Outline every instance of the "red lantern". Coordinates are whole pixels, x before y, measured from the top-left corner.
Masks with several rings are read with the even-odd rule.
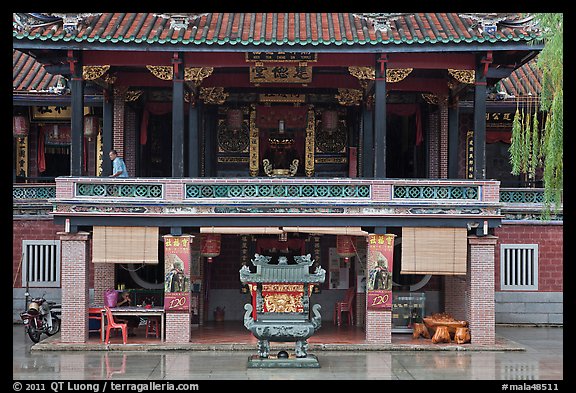
[[[202,236],[201,249],[201,255],[208,258],[208,262],[212,264],[212,258],[220,255],[221,243],[221,234],[205,234]]]
[[[29,125],[28,120],[26,116],[20,115],[14,115],[13,118],[13,136],[21,138],[21,137],[25,137],[28,135],[29,131]]]
[[[322,125],[323,129],[330,131],[333,131],[337,129],[338,125],[338,115],[337,111],[333,110],[325,110],[322,114]]]
[[[98,116],[91,114],[84,116],[84,136],[90,139],[96,135],[98,131],[99,127],[99,120]]]
[[[234,130],[239,130],[242,128],[243,114],[241,109],[235,109],[231,108],[227,110],[227,119],[226,124],[229,129]]]
[[[354,237],[349,235],[337,235],[337,253],[339,256],[344,258],[347,263],[349,258],[355,256],[356,254],[355,250]]]

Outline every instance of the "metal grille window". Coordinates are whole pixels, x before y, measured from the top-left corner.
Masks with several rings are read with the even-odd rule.
[[[60,240],[23,240],[22,280],[22,286],[37,287],[60,287]]]
[[[538,244],[502,244],[500,252],[500,263],[501,285],[502,290],[538,290]]]

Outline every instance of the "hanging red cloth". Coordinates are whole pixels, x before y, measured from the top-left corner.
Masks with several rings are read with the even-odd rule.
[[[491,143],[502,142],[509,144],[511,143],[512,132],[510,131],[494,130],[487,130],[486,133],[486,143],[491,144]]]
[[[422,126],[420,105],[416,104],[389,104],[386,109],[388,114],[403,116],[408,116],[415,115],[416,117],[415,121],[416,125],[416,132],[415,143],[417,147],[424,141]]]
[[[38,170],[40,172],[45,172],[46,170],[45,151],[45,132],[44,127],[38,127],[39,132],[38,133],[38,146],[37,150],[38,150],[37,154]]]
[[[157,115],[163,115],[172,112],[172,103],[147,103],[144,108],[142,118],[140,130],[140,144],[144,146],[147,142],[147,131],[149,122],[149,118],[150,114]]]

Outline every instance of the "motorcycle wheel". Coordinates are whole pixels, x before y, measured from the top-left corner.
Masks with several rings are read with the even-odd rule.
[[[30,338],[34,343],[38,343],[40,341],[41,331],[31,324],[28,328],[28,332],[27,330],[28,335]]]
[[[57,317],[52,317],[52,329],[49,330],[45,333],[49,336],[51,336],[57,333],[60,329],[60,319],[56,318]]]

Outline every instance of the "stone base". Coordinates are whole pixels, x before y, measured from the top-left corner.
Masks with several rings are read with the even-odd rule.
[[[298,358],[291,354],[288,358],[280,358],[276,355],[271,355],[267,358],[262,358],[258,355],[251,355],[248,359],[247,367],[250,368],[320,368],[320,365],[316,356],[308,354],[306,358]]]

